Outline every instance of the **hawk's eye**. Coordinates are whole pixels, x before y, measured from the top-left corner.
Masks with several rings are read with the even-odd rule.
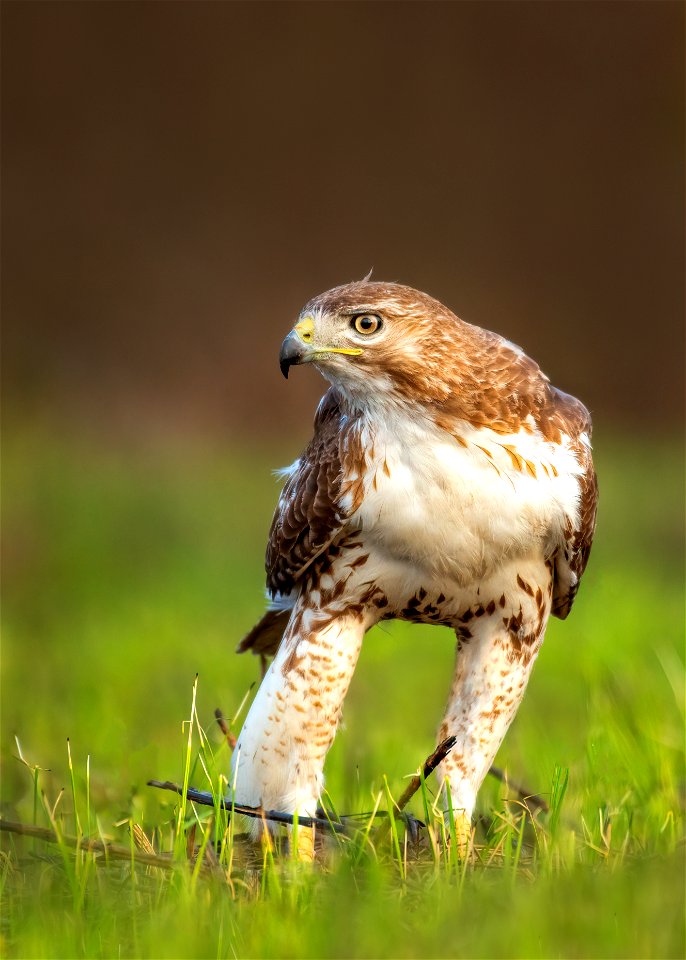
[[[356,332],[365,335],[372,334],[376,332],[381,328],[382,324],[381,318],[377,315],[371,314],[359,314],[352,318],[351,324]]]

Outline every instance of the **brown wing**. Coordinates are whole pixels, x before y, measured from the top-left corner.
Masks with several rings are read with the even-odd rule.
[[[575,398],[551,388],[554,398],[554,412],[551,416],[572,439],[582,470],[579,480],[580,489],[579,516],[576,525],[569,524],[565,532],[565,540],[553,558],[554,564],[554,578],[552,614],[564,620],[569,614],[590,554],[595,530],[598,493],[598,486],[590,449],[580,438],[584,432],[590,440],[592,427],[590,415],[584,406]]]
[[[331,542],[339,531],[344,518],[338,506],[341,489],[341,414],[334,390],[329,390],[322,400],[315,418],[313,437],[283,489],[271,526],[266,555],[267,587],[271,595],[289,594],[304,571]]]

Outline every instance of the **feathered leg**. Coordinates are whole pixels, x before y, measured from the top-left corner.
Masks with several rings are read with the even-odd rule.
[[[245,804],[314,817],[323,785],[324,761],[335,734],[345,696],[356,665],[361,644],[367,625],[362,614],[324,612],[306,607],[304,601],[298,600],[281,645],[257,693],[240,734],[233,756],[237,800]],[[313,852],[313,831],[299,828],[298,851],[301,859],[311,859]]]
[[[514,578],[512,589],[493,595],[487,589],[480,592],[486,601],[467,611],[456,628],[458,638],[456,667],[443,722],[439,730],[439,741],[450,735],[456,736],[457,742],[438,770],[439,782],[449,783],[451,801],[461,842],[465,844],[471,833],[471,821],[477,793],[491,765],[522,699],[544,634],[550,607],[550,572],[547,567],[532,565]]]

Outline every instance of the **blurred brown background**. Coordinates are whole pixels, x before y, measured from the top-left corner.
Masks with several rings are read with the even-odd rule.
[[[417,286],[440,298],[466,319],[494,329],[524,346],[560,386],[580,395],[602,422],[647,426],[677,422],[681,410],[683,342],[683,5],[679,3],[4,3],[3,7],[3,255],[5,423],[44,420],[80,425],[108,436],[171,431],[266,437],[285,429],[305,435],[323,382],[310,370],[283,382],[277,366],[278,345],[303,302],[316,292],[367,273]]]

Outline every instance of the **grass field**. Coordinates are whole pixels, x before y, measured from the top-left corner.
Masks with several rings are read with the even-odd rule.
[[[684,957],[684,770],[682,455],[667,439],[610,437],[596,431],[602,502],[596,547],[571,619],[551,624],[528,694],[496,761],[514,778],[552,799],[553,813],[527,824],[501,784],[489,778],[481,794],[476,858],[462,862],[428,809],[436,846],[425,840],[418,855],[400,827],[381,845],[362,835],[334,850],[315,871],[232,840],[212,868],[186,862],[187,828],[196,825],[194,840],[210,847],[227,823],[210,808],[180,807],[172,795],[145,787],[149,778],[184,780],[208,790],[204,761],[215,787],[230,758],[212,715],[216,706],[232,717],[259,672],[255,659],[233,656],[236,642],[262,610],[262,552],[277,489],[268,469],[292,459],[293,449],[226,453],[208,445],[120,453],[32,431],[5,437],[2,750],[2,817],[71,835],[107,839],[131,852],[128,859],[115,859],[2,833],[2,954],[19,957]],[[385,782],[394,797],[431,749],[452,672],[453,639],[447,630],[393,624],[369,633],[346,705],[345,722],[327,762],[327,787],[333,806],[343,813],[388,808]],[[175,866],[138,863],[142,829],[157,854],[176,854]],[[426,820],[422,795],[416,795],[410,810]],[[197,673],[197,713],[188,725]]]

